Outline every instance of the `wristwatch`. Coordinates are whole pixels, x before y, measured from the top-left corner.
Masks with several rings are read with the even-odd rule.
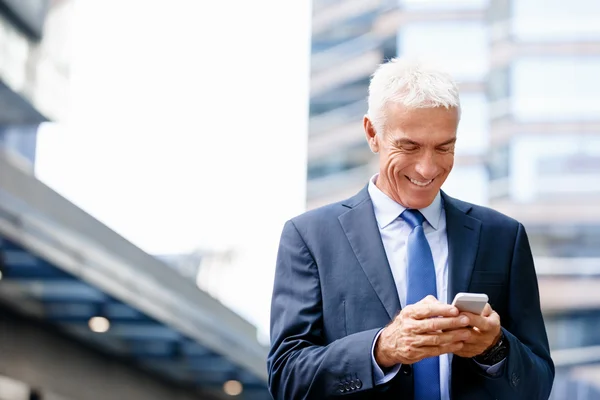
[[[487,350],[483,353],[473,358],[478,363],[491,366],[496,364],[506,358],[508,354],[509,347],[508,342],[505,338],[504,333],[502,333],[500,338],[496,344]]]

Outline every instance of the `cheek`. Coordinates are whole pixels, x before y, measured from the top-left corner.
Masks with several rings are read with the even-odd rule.
[[[396,174],[403,170],[407,169],[412,163],[411,157],[403,154],[390,154],[385,163],[386,169],[390,172]]]
[[[453,168],[454,162],[454,155],[452,154],[448,154],[450,155],[446,155],[442,163],[442,168],[444,168],[448,173]]]

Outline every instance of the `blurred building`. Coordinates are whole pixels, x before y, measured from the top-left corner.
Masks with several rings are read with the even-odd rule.
[[[210,257],[194,253],[184,259],[162,258],[179,272],[175,274],[161,261],[138,248],[38,180],[34,173],[38,127],[47,121],[62,121],[68,109],[72,11],[76,0],[0,0],[0,355],[0,400],[176,399],[229,399],[261,400],[269,398],[265,362],[268,349],[257,342],[257,329],[195,285],[200,260],[205,264]]]
[[[0,0],[0,148],[8,149],[31,165],[35,159],[37,130],[40,124],[49,120],[60,120],[67,109],[70,47],[70,16],[74,4],[73,0]]]
[[[553,354],[559,368],[554,398],[597,398],[596,386],[600,380],[600,338],[600,259],[600,81],[595,77],[600,70],[600,2],[593,0],[562,1],[558,0],[314,0],[307,198],[307,207],[312,208],[348,197],[360,190],[376,171],[376,160],[366,144],[361,121],[367,109],[366,98],[369,79],[378,64],[396,55],[412,55],[440,59],[459,82],[463,112],[459,128],[455,168],[443,188],[450,194],[478,204],[488,205],[520,220],[528,230],[540,278],[541,293]]]
[[[232,294],[229,289],[231,280],[235,278],[236,273],[235,268],[236,260],[239,264],[238,253],[231,248],[214,249],[202,248],[198,248],[188,253],[177,254],[156,255],[157,258],[176,271],[182,276],[188,280],[196,283],[198,287],[233,310],[236,311],[236,305],[239,301],[239,297],[238,293]]]

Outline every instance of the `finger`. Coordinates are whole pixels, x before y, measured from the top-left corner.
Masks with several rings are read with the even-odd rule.
[[[467,316],[470,322],[470,326],[479,330],[484,330],[483,327],[488,325],[487,324],[487,317],[483,317],[483,316],[471,313],[461,313],[461,317],[462,315]]]
[[[468,329],[470,330],[471,334],[469,338],[464,341],[466,346],[468,343],[469,345],[474,344],[478,344],[484,334],[476,327],[469,327]]]
[[[417,347],[440,346],[458,342],[463,342],[467,340],[471,337],[472,333],[467,328],[463,328],[452,331],[440,333],[436,333],[426,334],[416,336],[413,345]]]
[[[496,330],[500,324],[499,315],[494,312],[489,316],[485,317],[471,314],[469,317],[470,321],[470,326],[477,328],[484,333],[492,330]]]
[[[493,313],[493,309],[492,308],[489,304],[490,303],[486,303],[486,304],[481,314],[483,317],[487,317],[491,315]]]
[[[469,320],[469,325],[472,326],[473,326],[472,322],[475,318],[480,317],[480,315],[464,311],[462,312],[460,312],[459,316],[462,317],[467,317]]]
[[[436,297],[432,295],[429,295],[427,296],[416,303],[414,304],[425,304],[440,303],[440,302]]]
[[[462,342],[453,342],[455,343],[450,343],[442,345],[436,346],[428,346],[420,347],[422,358],[438,356],[443,354],[459,352],[463,349],[464,343]]]
[[[453,353],[461,350],[465,348],[465,343],[463,342],[453,342],[455,343],[450,343],[445,345],[439,346],[440,350],[440,354],[451,353]]]
[[[469,326],[470,321],[468,317],[464,316],[455,317],[435,318],[424,319],[416,321],[412,332],[420,334],[441,331],[453,330]]]
[[[462,357],[473,357],[478,355],[485,351],[481,349],[481,346],[467,343],[464,343],[464,344],[460,351]]]
[[[439,347],[440,351],[440,354],[453,353],[460,351],[464,348],[465,344],[464,342],[456,342],[445,345]]]
[[[438,302],[439,303],[423,303],[419,302],[414,304],[406,309],[406,315],[414,319],[422,319],[434,317],[456,317],[459,313],[458,309],[454,306]]]

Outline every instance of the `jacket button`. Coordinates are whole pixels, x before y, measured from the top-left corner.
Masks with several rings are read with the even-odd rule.
[[[410,375],[412,372],[412,367],[409,365],[403,365],[401,368],[404,375]]]
[[[360,389],[362,386],[362,381],[359,379],[357,379],[356,385],[357,389]]]
[[[351,388],[349,382],[346,382],[344,385],[345,391],[347,392],[351,390]]]
[[[341,393],[345,393],[345,388],[343,384],[340,384],[338,387],[338,392]]]

